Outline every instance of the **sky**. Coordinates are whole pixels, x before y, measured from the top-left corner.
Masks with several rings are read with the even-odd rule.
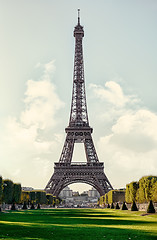
[[[53,172],[54,162],[58,162],[65,139],[65,129],[68,125],[69,120],[72,91],[74,52],[75,45],[73,34],[74,27],[77,23],[77,8],[81,9],[81,23],[84,27],[85,35],[83,41],[87,106],[90,125],[94,130],[92,135],[99,160],[105,164],[104,171],[114,188],[124,188],[130,181],[138,181],[142,176],[151,175],[157,175],[157,107],[156,100],[157,78],[157,27],[157,0],[96,0],[78,0],[26,0],[0,0],[0,115],[0,174],[4,178],[8,178],[25,186],[41,189],[45,187]],[[82,144],[75,144],[73,161],[86,161],[84,149]],[[82,184],[69,185],[74,190],[84,191],[91,188],[91,186]]]

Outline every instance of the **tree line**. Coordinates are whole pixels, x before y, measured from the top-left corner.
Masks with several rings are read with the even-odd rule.
[[[157,176],[144,176],[138,181],[134,181],[126,185],[126,189],[124,190],[112,190],[100,197],[99,204],[100,206],[104,206],[112,208],[114,208],[113,205],[118,204],[125,203],[132,204],[131,209],[136,210],[138,210],[136,204],[136,203],[141,204],[145,203],[149,203],[148,207],[147,212],[155,212],[154,205],[153,207],[153,202],[157,202]]]
[[[59,204],[61,200],[60,199],[55,197],[51,194],[46,194],[46,192],[41,190],[26,191],[22,191],[22,188],[20,183],[15,183],[9,179],[3,179],[0,175],[0,204],[4,204],[3,205],[7,204],[12,205],[11,209],[14,210],[15,210],[16,207],[14,206],[17,204],[21,204],[23,205],[23,209],[27,209],[27,206],[30,205],[33,210],[35,208],[34,205],[37,205],[39,209],[41,204],[51,205],[54,206]],[[1,207],[0,210],[1,212]]]

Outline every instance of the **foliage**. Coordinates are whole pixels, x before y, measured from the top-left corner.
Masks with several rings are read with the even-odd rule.
[[[46,192],[44,191],[36,191],[36,203],[42,204],[46,204],[47,203]]]
[[[13,201],[12,199],[13,203],[20,203],[21,197],[21,184],[16,184],[16,182],[13,186]]]
[[[131,207],[131,211],[138,211],[137,205],[136,204],[134,200]]]
[[[113,190],[112,190],[107,193],[108,199],[108,203],[111,204],[112,204],[113,200]]]
[[[139,189],[137,198],[140,203],[149,202],[151,200],[152,200],[153,197],[152,192],[153,187],[155,183],[156,181],[157,183],[157,177],[155,176],[144,176],[146,177],[142,177],[139,181]]]
[[[131,203],[136,200],[136,194],[139,187],[139,186],[138,182],[132,182],[126,185],[125,200],[127,203]]]
[[[1,175],[0,178],[0,204],[2,202],[2,198],[3,188],[3,181]]]
[[[46,194],[47,202],[47,203],[51,205],[52,203],[53,205],[53,195],[51,194]]]
[[[13,200],[13,197],[14,185],[12,181],[8,179],[7,179],[3,181],[3,201],[8,204],[11,204]]]
[[[147,210],[147,213],[155,213],[155,209],[153,205],[152,200],[150,200]]]
[[[36,198],[36,192],[34,191],[30,191],[29,195],[30,201],[31,203],[35,202]]]
[[[26,202],[28,204],[30,200],[30,191],[22,191],[21,196],[21,201],[22,203]]]
[[[152,201],[157,202],[157,180],[153,185],[151,195],[152,193]]]

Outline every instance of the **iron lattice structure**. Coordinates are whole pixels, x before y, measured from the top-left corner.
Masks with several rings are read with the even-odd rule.
[[[92,186],[102,195],[113,189],[109,181],[104,172],[104,164],[99,161],[94,145],[91,134],[93,130],[89,125],[86,100],[85,87],[84,72],[83,53],[82,40],[84,36],[84,32],[83,28],[80,24],[80,20],[79,11],[78,12],[78,25],[74,28],[75,46],[74,70],[73,83],[73,87],[71,108],[69,126],[65,129],[66,133],[66,137],[62,152],[58,163],[55,163],[54,168],[54,172],[48,183],[45,188],[46,192],[53,194],[54,196],[58,196],[61,190],[71,183],[76,183],[81,182],[86,183]],[[85,150],[87,162],[72,162],[73,151],[75,143],[84,143]]]

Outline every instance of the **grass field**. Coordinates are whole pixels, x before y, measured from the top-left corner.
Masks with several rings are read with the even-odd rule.
[[[142,212],[137,212],[135,213],[128,211],[105,209],[48,209],[46,210],[32,210],[8,212],[4,213],[0,213],[0,239],[43,239],[66,240],[98,240],[102,239],[115,240],[125,240],[129,239],[142,240],[152,240],[157,239],[157,214],[151,215],[141,216]]]

